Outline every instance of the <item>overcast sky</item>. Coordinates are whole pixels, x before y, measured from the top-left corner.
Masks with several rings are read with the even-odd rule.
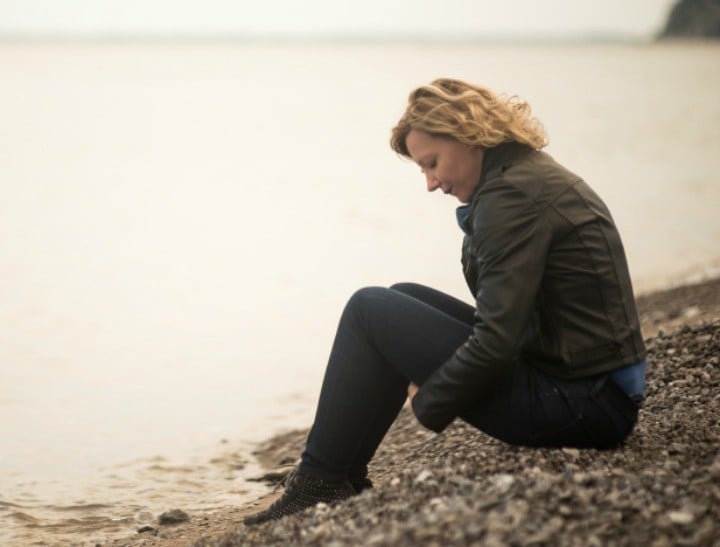
[[[105,34],[180,35],[345,35],[451,35],[493,36],[612,34],[650,37],[660,29],[674,0],[332,0],[0,0],[0,33],[7,35],[101,35]]]

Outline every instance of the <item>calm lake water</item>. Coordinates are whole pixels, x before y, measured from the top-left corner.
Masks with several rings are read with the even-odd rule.
[[[241,503],[261,488],[244,480],[258,471],[250,456],[252,443],[281,430],[309,425],[335,326],[345,300],[357,287],[410,280],[430,284],[469,301],[459,266],[460,238],[451,197],[426,193],[419,169],[391,153],[387,139],[411,89],[440,75],[464,78],[528,99],[550,133],[549,153],[590,182],[609,204],[624,237],[636,290],[642,292],[720,271],[720,44],[608,45],[272,45],[191,43],[121,44],[22,44],[0,43],[0,544],[93,544],[97,539],[127,532],[172,506],[191,511]]]

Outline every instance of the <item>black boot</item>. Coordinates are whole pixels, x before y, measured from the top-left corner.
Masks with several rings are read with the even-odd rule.
[[[369,478],[365,477],[357,477],[359,478],[350,477],[348,480],[356,492],[358,494],[367,489],[373,489],[373,483]]]
[[[330,504],[346,499],[356,494],[355,490],[348,481],[334,483],[315,478],[296,472],[289,480],[285,491],[282,496],[267,509],[244,519],[244,525],[251,525],[281,518],[301,511],[322,502]]]

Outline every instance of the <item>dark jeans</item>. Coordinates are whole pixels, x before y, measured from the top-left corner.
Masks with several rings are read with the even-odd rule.
[[[340,321],[324,378],[315,419],[302,456],[300,472],[329,480],[362,477],[367,475],[367,465],[405,402],[409,381],[421,385],[472,333],[474,308],[448,295],[422,285],[403,283],[388,288],[372,287],[359,290],[349,299]],[[606,375],[569,381],[553,378],[522,361],[517,361],[490,395],[460,417],[489,435],[510,444],[530,446],[611,448],[623,441],[632,430],[637,418],[637,405]]]

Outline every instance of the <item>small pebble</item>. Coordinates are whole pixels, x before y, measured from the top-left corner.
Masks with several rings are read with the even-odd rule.
[[[672,511],[668,513],[668,517],[670,521],[676,524],[688,524],[692,523],[694,519],[694,515],[692,513],[685,511]]]
[[[189,515],[185,512],[179,509],[174,509],[161,514],[158,520],[159,524],[164,525],[176,524],[187,521],[190,519]]]

